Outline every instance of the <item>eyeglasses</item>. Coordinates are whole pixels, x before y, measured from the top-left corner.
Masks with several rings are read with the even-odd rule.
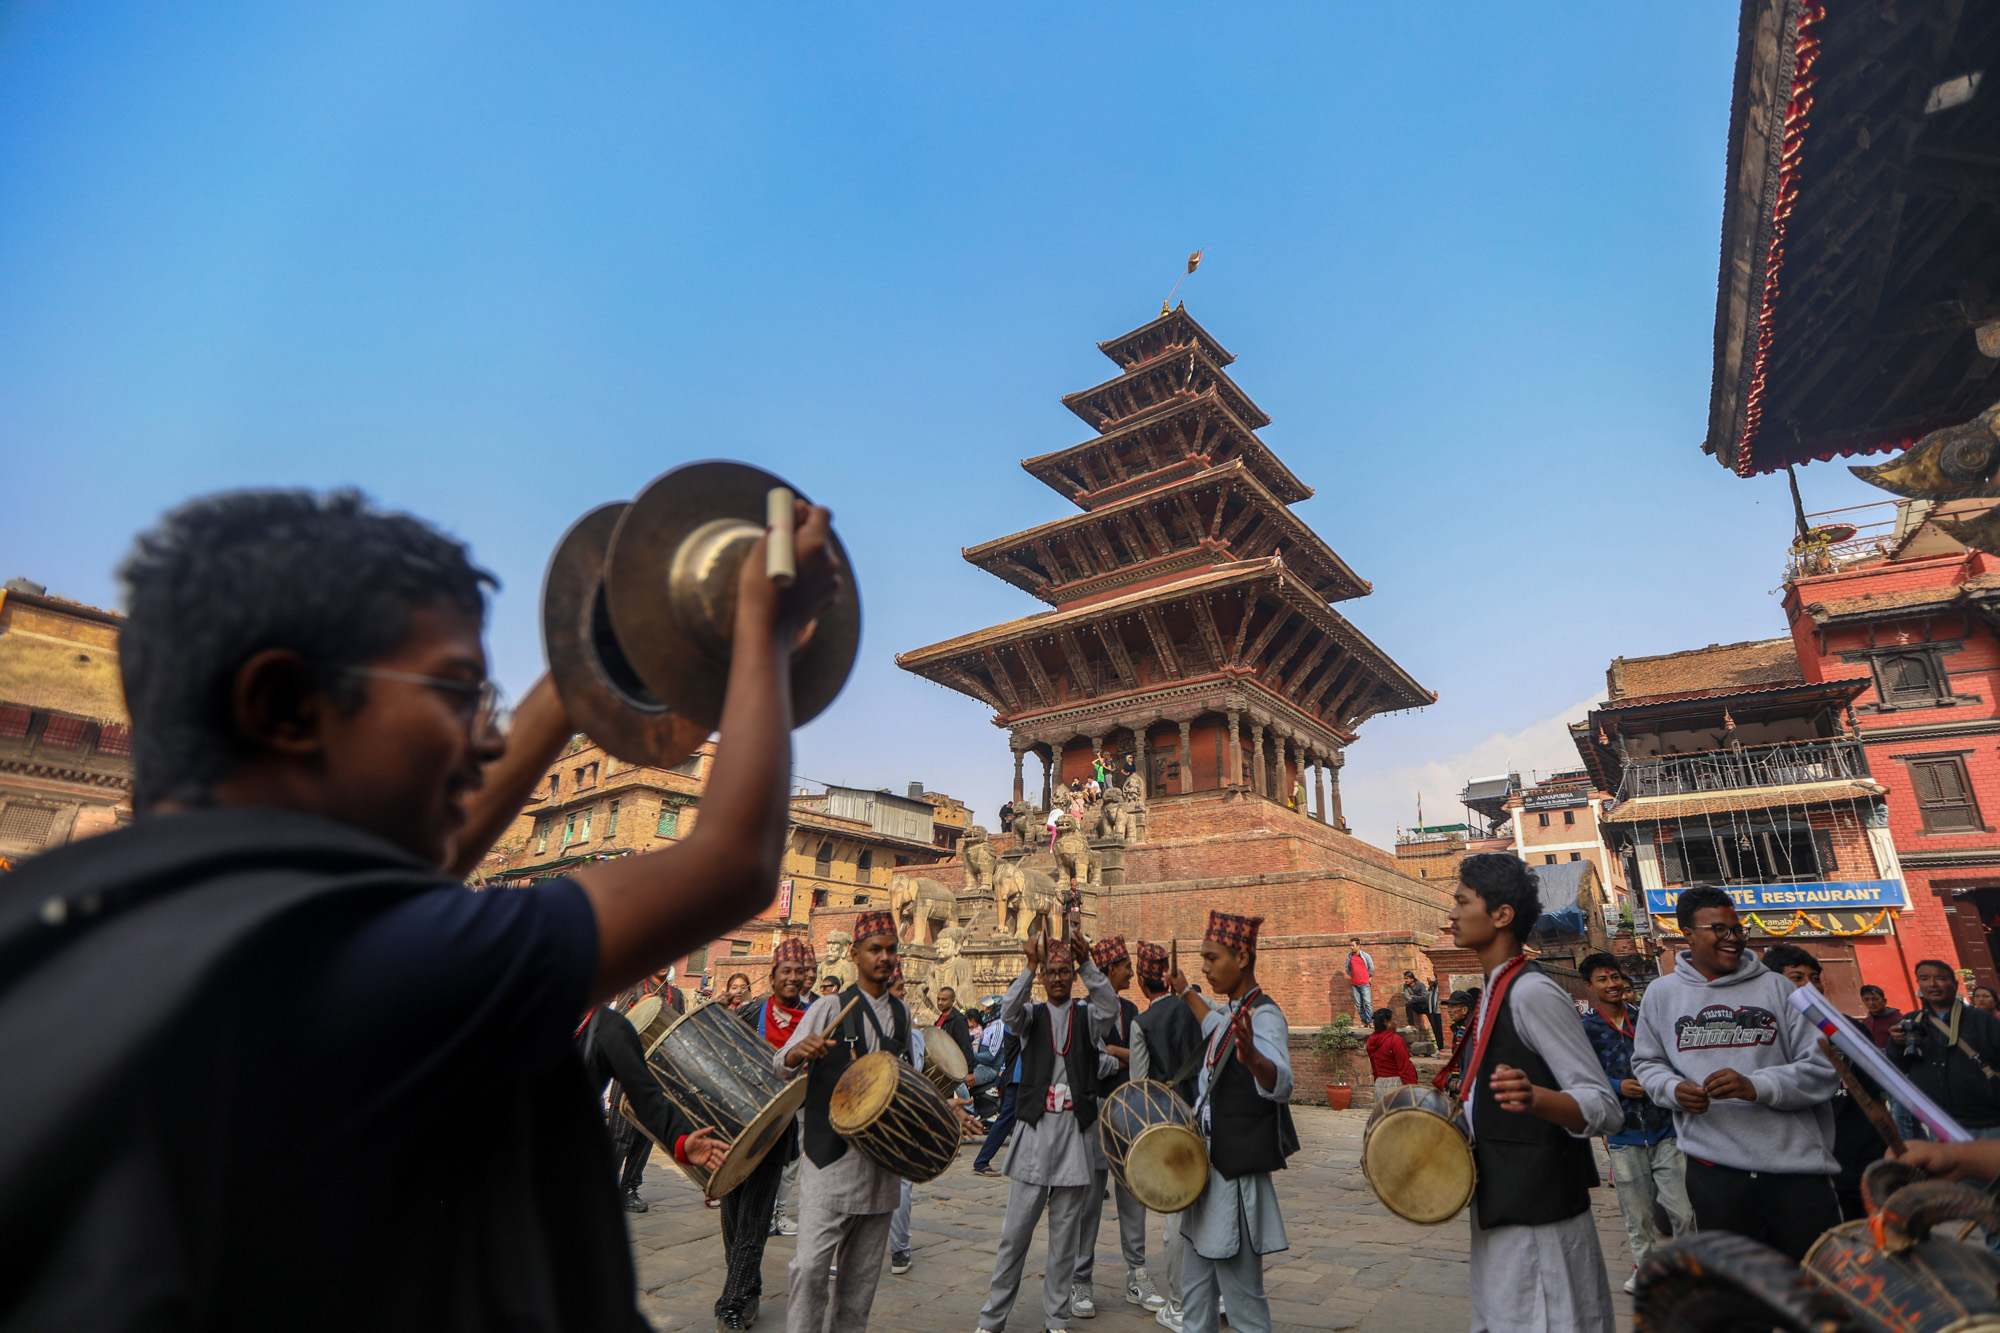
[[[1728,938],[1747,938],[1747,927],[1741,924],[1717,923],[1693,927],[1712,932],[1717,939]]]
[[[436,677],[372,667],[349,667],[344,674],[423,685],[453,697],[453,709],[467,724],[469,734],[474,743],[483,743],[504,736],[509,718],[501,688],[491,680],[470,681],[461,679]]]

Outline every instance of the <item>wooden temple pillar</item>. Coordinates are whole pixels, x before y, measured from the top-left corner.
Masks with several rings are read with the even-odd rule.
[[[1013,802],[1017,806],[1023,803],[1025,798],[1024,775],[1023,771],[1025,750],[1021,748],[1014,748],[1013,753],[1014,770],[1013,779]]]
[[[1241,786],[1243,781],[1240,739],[1240,710],[1227,710],[1228,738],[1228,762],[1221,779],[1226,785]]]
[[[1347,831],[1347,826],[1342,809],[1340,787],[1340,770],[1344,765],[1344,750],[1336,749],[1331,757],[1331,794],[1332,798],[1331,825],[1343,832]]]
[[[1191,754],[1191,720],[1178,720],[1179,740],[1179,758],[1181,777],[1180,794],[1191,794],[1194,790]]]
[[[1325,756],[1321,756],[1315,767],[1315,781],[1319,821],[1331,825],[1335,822],[1329,815],[1326,781],[1328,764]]]
[[[1265,728],[1263,724],[1252,720],[1252,790],[1261,795],[1268,795],[1264,744]]]
[[[1041,809],[1045,813],[1052,808],[1053,796],[1055,757],[1056,753],[1052,745],[1043,744],[1038,750],[1044,766],[1042,789]]]

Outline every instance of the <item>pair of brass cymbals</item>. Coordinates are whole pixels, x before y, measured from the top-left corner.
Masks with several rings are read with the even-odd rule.
[[[631,763],[664,766],[681,761],[719,726],[729,673],[736,590],[743,560],[764,533],[770,495],[788,483],[761,469],[737,462],[709,461],[681,466],[655,479],[630,502],[601,505],[578,520],[555,548],[545,579],[542,608],[544,641],[553,682],[573,722],[612,755]],[[836,536],[832,544],[847,573],[833,604],[807,632],[791,657],[793,725],[801,725],[829,707],[849,677],[858,648],[862,616],[851,563]]]

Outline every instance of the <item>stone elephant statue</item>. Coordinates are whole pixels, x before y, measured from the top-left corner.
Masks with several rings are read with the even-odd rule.
[[[996,877],[996,889],[1002,929],[1019,939],[1027,939],[1039,922],[1052,938],[1065,939],[1065,922],[1061,907],[1061,894],[1055,882],[1039,870],[1025,868],[1017,861],[1002,866]]]
[[[950,889],[935,880],[910,876],[900,876],[892,893],[891,905],[897,919],[902,937],[907,941],[926,944],[934,942],[939,932],[955,922],[956,897]]]

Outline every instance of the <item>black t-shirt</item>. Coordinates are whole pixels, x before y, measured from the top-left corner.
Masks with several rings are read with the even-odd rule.
[[[114,1092],[119,1132],[103,1141],[104,1169],[89,1183],[24,1309],[30,1328],[524,1329],[633,1326],[601,1290],[577,1306],[573,1279],[623,1238],[586,1196],[579,1225],[551,1226],[551,1217],[578,1217],[572,1174],[600,1172],[609,1191],[608,1148],[580,1119],[595,1114],[571,1037],[588,1001],[599,949],[594,912],[579,886],[567,878],[524,889],[475,892],[441,878],[435,887],[363,913],[293,912],[213,984]]]

